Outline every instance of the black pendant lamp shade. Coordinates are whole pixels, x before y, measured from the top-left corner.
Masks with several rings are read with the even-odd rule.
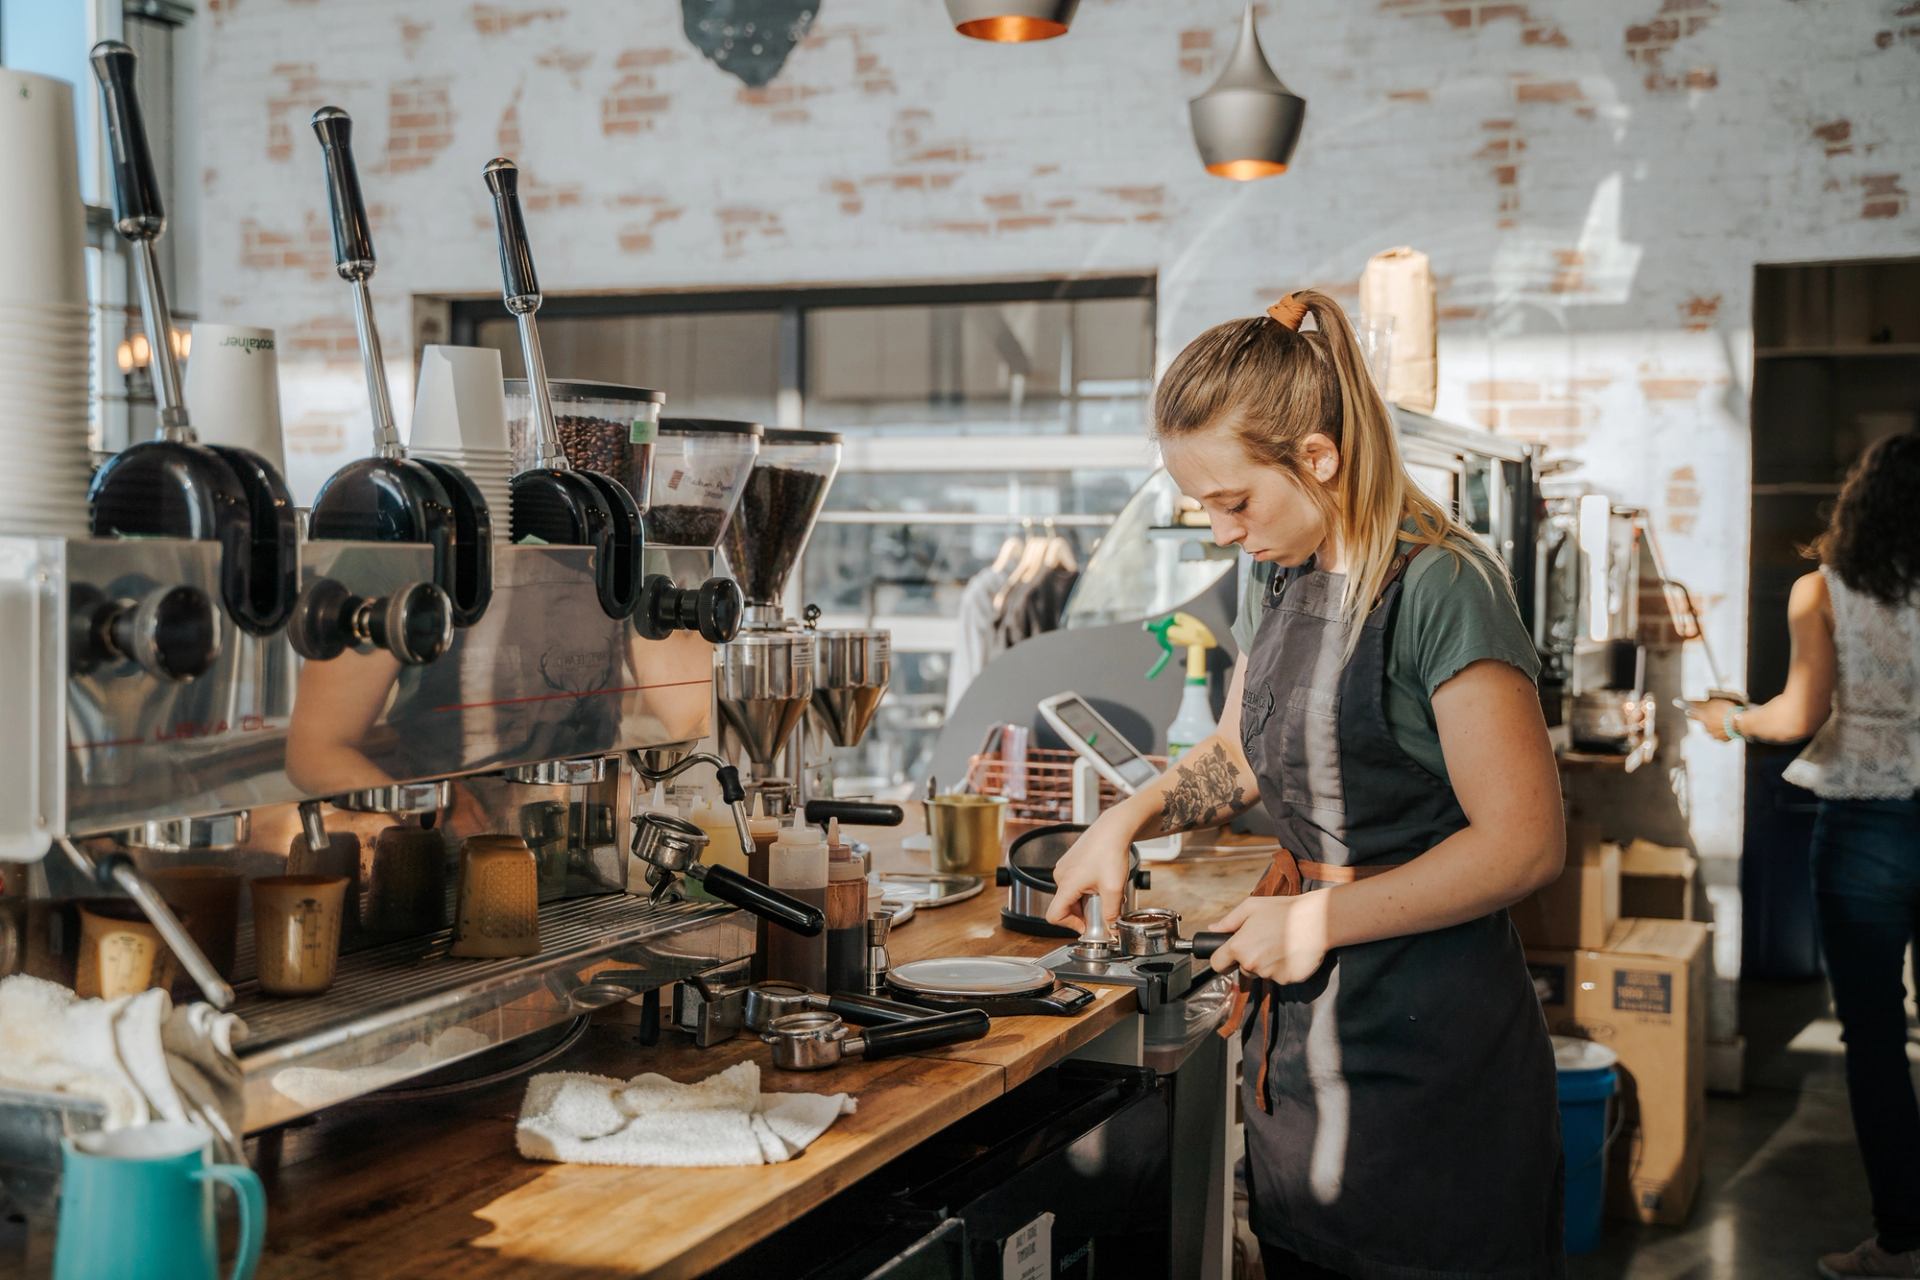
[[[1209,174],[1243,182],[1285,173],[1305,120],[1306,102],[1282,83],[1267,61],[1256,31],[1252,4],[1246,6],[1238,40],[1220,76],[1210,88],[1190,102],[1191,126],[1201,159]]]
[[[945,0],[950,18],[959,33],[973,38],[1000,43],[1033,42],[1066,34],[1080,0]]]

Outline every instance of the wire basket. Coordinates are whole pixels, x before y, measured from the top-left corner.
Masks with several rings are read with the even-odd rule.
[[[1023,761],[1010,761],[998,753],[975,754],[969,761],[967,788],[975,794],[1006,797],[1009,801],[1006,821],[1010,836],[1041,826],[1073,821],[1073,776],[1080,756],[1072,750],[1035,748],[1027,750]],[[1099,780],[1101,812],[1123,798],[1119,790],[1104,779]],[[1168,763],[1165,757],[1149,756],[1151,762],[1164,771]]]

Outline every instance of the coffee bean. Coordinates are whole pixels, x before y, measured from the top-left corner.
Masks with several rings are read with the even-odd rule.
[[[810,529],[824,500],[829,477],[809,471],[758,464],[750,472],[744,493],[723,538],[727,559],[748,603],[777,604],[779,591],[789,575],[802,545],[795,532]],[[749,530],[758,535],[754,548],[758,556],[748,553]]]
[[[652,505],[643,518],[648,544],[689,547],[712,547],[717,543],[726,520],[727,511],[711,507],[681,504]]]

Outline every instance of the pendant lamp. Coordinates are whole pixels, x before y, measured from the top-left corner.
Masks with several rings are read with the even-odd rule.
[[[1283,84],[1268,63],[1257,34],[1252,3],[1245,8],[1238,41],[1216,83],[1189,103],[1191,124],[1199,155],[1209,174],[1242,182],[1285,173],[1305,120],[1306,102]]]
[[[945,0],[950,18],[959,34],[983,40],[1004,43],[1033,42],[1066,34],[1080,0]]]

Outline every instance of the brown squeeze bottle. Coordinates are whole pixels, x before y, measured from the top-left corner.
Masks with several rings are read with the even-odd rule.
[[[838,819],[832,819],[828,831],[828,882],[825,908],[827,943],[827,991],[831,993],[849,992],[858,993],[864,991],[867,954],[866,920],[867,914],[867,885],[864,866],[854,855],[851,844],[841,840]]]
[[[779,817],[755,816],[749,819],[749,830],[752,846],[747,850],[748,862],[747,875],[762,884],[769,883],[769,853],[781,830]],[[756,917],[756,943],[750,966],[752,977],[755,982],[766,980],[769,923],[764,919]]]

